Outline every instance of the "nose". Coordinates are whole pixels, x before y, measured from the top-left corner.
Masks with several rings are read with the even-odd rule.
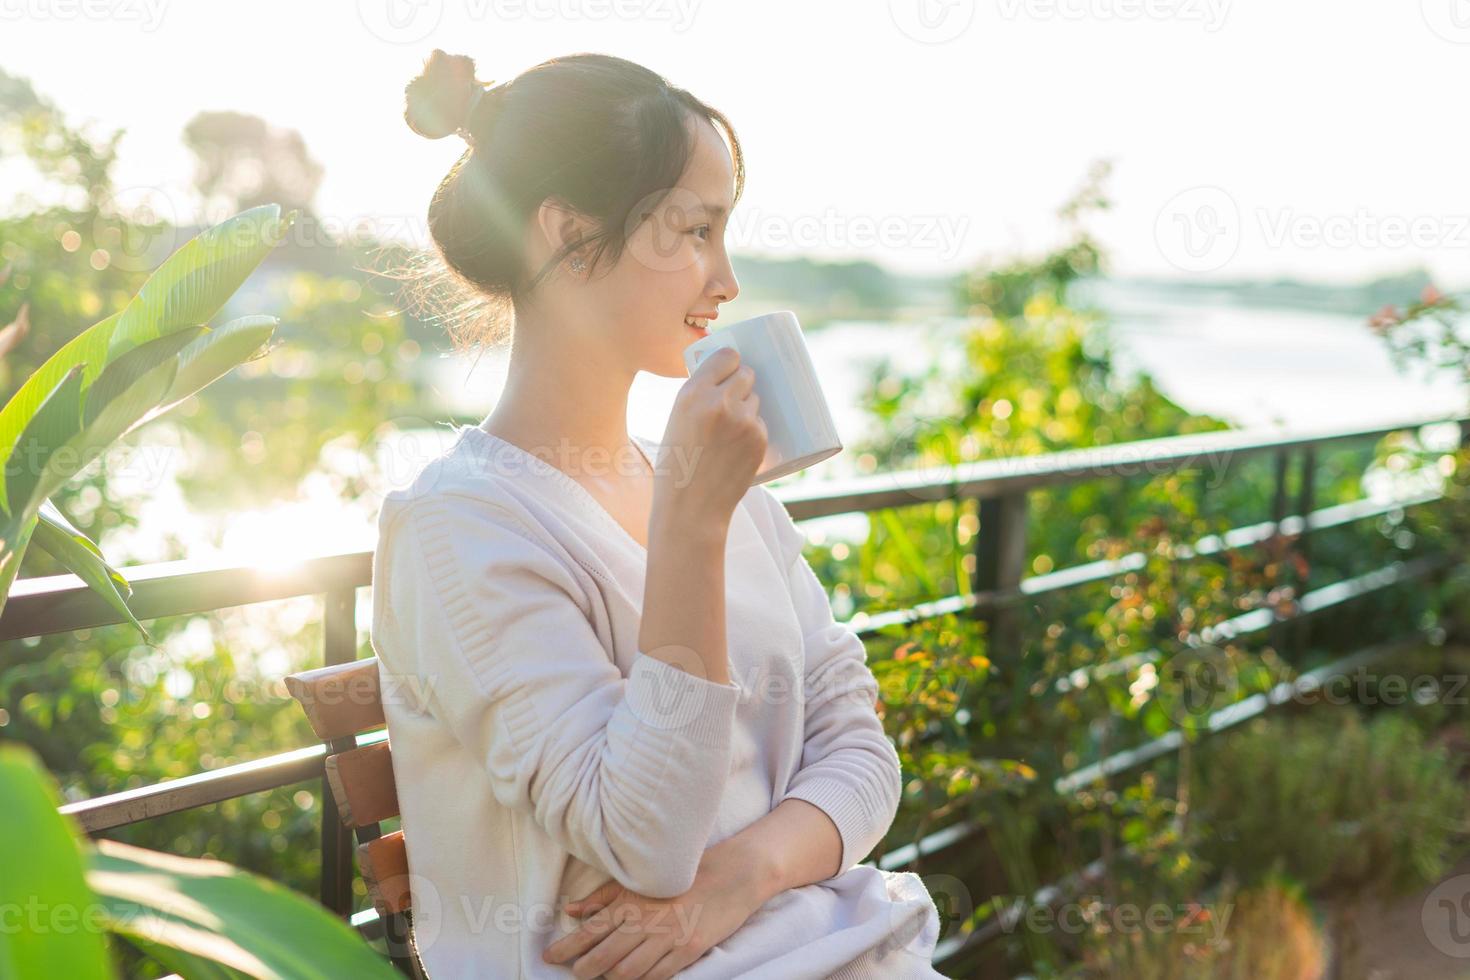
[[[719,273],[711,283],[710,295],[722,303],[732,302],[739,294],[740,288],[731,263],[727,256],[720,267]]]

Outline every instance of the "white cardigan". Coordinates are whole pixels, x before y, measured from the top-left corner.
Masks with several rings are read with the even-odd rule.
[[[731,685],[700,679],[637,650],[647,553],[581,485],[556,467],[476,426],[463,426],[449,449],[422,468],[410,484],[384,496],[374,561],[371,642],[381,662],[384,701],[409,859],[416,939],[432,978],[570,977],[570,963],[544,964],[540,952],[579,923],[560,909],[611,878],[640,893],[670,898],[690,888],[703,850],[753,823],[786,798],[805,799],[830,815],[843,838],[842,873],[774,897],[727,939],[679,975],[690,980],[744,976],[795,978],[940,977],[929,964],[939,931],[937,908],[919,876],[859,865],[889,829],[901,794],[899,760],[873,708],[877,690],[860,638],[833,619],[825,592],[800,551],[805,539],[777,499],[762,485],[748,490],[732,518],[726,548],[726,609]],[[645,454],[658,459],[657,444],[639,439]]]

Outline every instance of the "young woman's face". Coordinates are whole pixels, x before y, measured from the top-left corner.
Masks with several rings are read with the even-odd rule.
[[[628,223],[638,222],[616,267],[597,286],[608,293],[600,298],[604,310],[616,311],[610,335],[616,337],[630,367],[670,378],[687,376],[682,353],[687,346],[707,334],[705,327],[689,326],[689,319],[710,320],[740,292],[723,239],[733,199],[733,164],[725,142],[711,122],[702,119],[697,123],[694,149],[684,175],[662,200],[634,208]]]

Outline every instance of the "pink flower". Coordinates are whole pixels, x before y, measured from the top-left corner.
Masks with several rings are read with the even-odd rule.
[[[1369,327],[1379,334],[1385,333],[1391,328],[1398,325],[1402,321],[1402,316],[1394,305],[1390,304],[1384,307],[1370,318],[1368,322]]]
[[[1439,291],[1434,285],[1431,284],[1426,286],[1422,292],[1420,301],[1422,305],[1429,306],[1435,306],[1442,302],[1445,298],[1444,294]]]

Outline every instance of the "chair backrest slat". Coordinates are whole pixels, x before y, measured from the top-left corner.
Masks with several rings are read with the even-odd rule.
[[[372,657],[343,664],[324,667],[287,676],[285,680],[288,691],[302,706],[315,733],[324,741],[331,741],[385,726],[377,658]]]
[[[360,869],[379,915],[384,918],[410,910],[410,892],[407,853],[402,830],[359,845],[357,850]]]
[[[390,743],[380,742],[333,754],[326,761],[326,773],[342,822],[350,828],[364,827],[400,815],[391,760]]]
[[[324,764],[327,782],[343,823],[359,832],[357,853],[360,872],[375,907],[385,920],[411,913],[408,864],[405,840],[401,830],[377,837],[377,824],[400,813],[392,767],[390,740],[329,753]],[[285,677],[287,689],[301,705],[316,735],[331,746],[360,733],[385,727],[377,659],[373,657],[302,672]]]

